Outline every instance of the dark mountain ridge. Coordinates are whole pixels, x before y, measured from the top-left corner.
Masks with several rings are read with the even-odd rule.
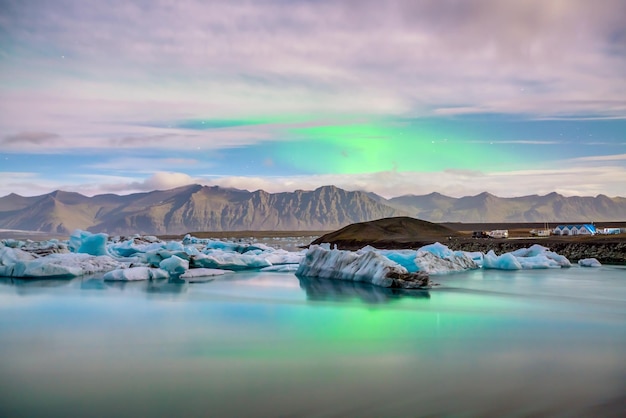
[[[58,190],[44,195],[29,197],[11,194],[0,198],[0,228],[37,231],[66,235],[76,228],[112,234],[180,234],[192,231],[232,231],[253,230],[262,231],[333,230],[354,223],[399,216],[409,216],[433,222],[491,223],[514,222],[565,222],[573,220],[591,222],[626,220],[626,198],[601,195],[594,197],[566,197],[554,192],[544,196],[533,195],[511,198],[501,198],[485,192],[477,195],[455,198],[436,193],[421,196],[409,195],[386,199],[371,192],[348,191],[332,186],[324,186],[311,191],[297,190],[293,192],[269,193],[262,190],[252,191],[194,184],[176,188],[126,195],[104,194],[90,197],[77,193]]]

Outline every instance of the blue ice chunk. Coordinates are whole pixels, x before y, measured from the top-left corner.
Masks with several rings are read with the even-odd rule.
[[[182,274],[189,269],[189,262],[180,258],[174,254],[173,256],[163,260],[159,263],[159,268],[169,272],[172,275],[178,275]]]
[[[103,233],[95,234],[77,229],[72,234],[70,237],[69,244],[70,251],[78,253],[83,253],[96,256],[107,255],[106,245],[108,239],[108,235]]]
[[[603,265],[595,258],[588,258],[584,259],[578,260],[578,265],[582,267],[600,267]]]
[[[559,268],[561,267],[558,262],[549,258],[544,254],[537,254],[537,255],[525,257],[516,257],[523,269],[536,269],[555,268]]]
[[[412,250],[400,250],[396,251],[388,250],[383,250],[379,252],[390,260],[398,264],[407,269],[408,273],[416,273],[419,269],[415,262],[416,256],[416,252]]]
[[[448,258],[452,257],[456,254],[446,246],[438,242],[432,244],[423,246],[418,250],[429,252],[434,255],[440,258]]]
[[[492,249],[483,257],[483,268],[486,269],[514,270],[521,270],[522,266],[514,255],[510,253],[506,253],[498,257]]]
[[[165,249],[172,251],[183,251],[185,250],[183,244],[180,242],[175,241],[171,241],[166,244]]]

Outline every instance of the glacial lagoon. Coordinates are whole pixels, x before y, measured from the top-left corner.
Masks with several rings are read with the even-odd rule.
[[[102,416],[289,416],[293,417],[472,416],[623,416],[626,400],[626,266],[615,266],[587,269],[576,266],[568,269],[507,271],[479,270],[434,277],[440,285],[430,290],[396,290],[349,282],[298,278],[291,273],[240,272],[215,278],[207,283],[174,283],[168,280],[135,282],[105,282],[98,276],[61,280],[0,279],[0,415],[9,417]]]

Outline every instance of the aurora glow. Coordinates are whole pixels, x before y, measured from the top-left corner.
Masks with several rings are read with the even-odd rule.
[[[623,361],[625,304],[624,267],[600,267],[593,275],[583,268],[516,271],[476,270],[438,277],[441,286],[426,291],[428,296],[381,294],[385,289],[339,281],[327,287],[318,282],[313,298],[292,274],[242,272],[208,283],[195,284],[134,282],[107,283],[98,278],[41,281],[0,279],[0,356],[2,371],[0,401],[6,416],[92,416],[95,409],[104,415],[120,417],[189,415],[242,416],[517,416],[529,411],[539,416],[617,416],[622,409],[626,366]],[[597,405],[606,405],[599,415]]]
[[[46,0],[0,0],[0,196],[13,192],[31,196],[61,188],[85,193],[126,193],[178,186],[192,182],[274,192],[313,188],[328,184],[376,192],[386,197],[437,192],[456,197],[486,191],[505,197],[556,191],[565,195],[626,195],[626,77],[626,32],[623,25],[626,2],[607,0],[600,9],[586,0],[505,2],[494,0],[472,0],[464,2],[391,0],[383,9],[377,2],[282,0],[251,2],[185,0],[176,2]]]

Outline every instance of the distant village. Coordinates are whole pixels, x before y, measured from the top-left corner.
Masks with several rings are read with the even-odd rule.
[[[546,227],[542,229],[533,229],[529,231],[530,237],[568,236],[582,236],[605,235],[612,235],[626,233],[626,228],[612,227],[596,228],[596,226],[590,223],[585,224],[564,224],[558,225],[554,228],[550,228]],[[509,238],[509,230],[503,229],[495,229],[497,230],[485,231],[473,231],[472,236],[474,238]]]

